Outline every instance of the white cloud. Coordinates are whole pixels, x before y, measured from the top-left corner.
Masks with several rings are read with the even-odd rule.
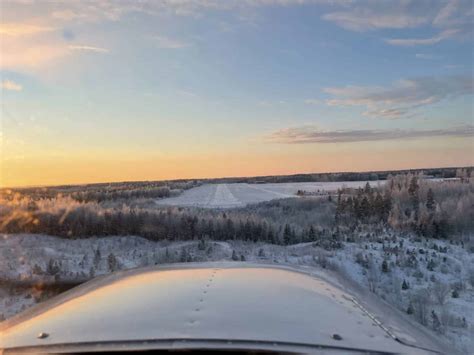
[[[304,103],[310,105],[317,105],[321,103],[321,101],[317,99],[308,99],[304,100]]]
[[[194,92],[193,91],[180,89],[180,90],[176,91],[181,95],[186,96],[192,98],[199,97],[197,96],[199,95]]]
[[[459,33],[459,29],[450,29],[443,31],[437,35],[432,37],[426,38],[416,38],[394,39],[387,39],[385,40],[388,44],[399,46],[409,46],[428,45],[432,45],[453,37],[454,36]]]
[[[333,22],[341,27],[349,30],[362,32],[363,31],[388,28],[399,29],[416,27],[424,24],[428,22],[427,18],[423,16],[418,16],[408,13],[395,13],[390,11],[386,13],[378,12],[368,8],[356,8],[349,11],[328,13],[328,14],[323,15],[323,19]]]
[[[428,45],[452,38],[472,37],[473,29],[474,13],[471,0],[426,1],[412,0],[402,1],[359,1],[345,3],[345,8],[324,14],[322,18],[348,30],[360,32],[383,29],[409,29],[424,26],[437,30],[440,34],[427,38],[398,38],[385,40],[391,44],[405,46]]]
[[[25,35],[19,40],[13,37],[2,37],[2,52],[0,56],[0,69],[19,71],[25,71],[29,72],[55,64],[62,59],[70,54],[68,50],[58,39],[44,38],[40,36],[29,36]]]
[[[0,26],[0,35],[5,36],[14,37],[25,36],[29,36],[38,34],[46,32],[50,32],[55,30],[55,28],[50,26],[45,26],[23,23],[2,23]]]
[[[234,11],[269,6],[298,6],[306,4],[323,4],[336,6],[349,4],[349,0],[138,0],[84,0],[80,1],[55,1],[53,6],[49,6],[40,1],[28,1],[18,2],[13,6],[3,8],[5,18],[15,18],[29,12],[31,18],[43,18],[46,22],[67,23],[85,23],[105,21],[117,21],[126,15],[132,13],[143,13],[151,15],[173,14],[180,16],[199,16],[209,10]],[[239,16],[244,12],[240,11]]]
[[[14,70],[25,68],[42,68],[46,65],[53,65],[71,55],[75,51],[84,50],[106,53],[107,49],[89,46],[78,46],[74,48],[68,48],[54,31],[68,29],[78,25],[104,21],[117,21],[129,14],[139,13],[153,16],[167,14],[183,16],[200,16],[209,10],[234,11],[237,18],[252,15],[253,9],[268,6],[299,6],[304,4],[325,5],[318,10],[328,12],[322,15],[324,19],[349,30],[358,31],[378,30],[388,28],[396,29],[415,28],[421,26],[429,26],[438,31],[438,35],[428,38],[399,38],[387,39],[388,43],[401,46],[429,45],[448,39],[462,37],[472,32],[472,23],[473,19],[472,0],[427,1],[405,0],[400,2],[390,1],[310,0],[170,0],[163,1],[145,0],[84,0],[82,1],[62,1],[47,5],[37,1],[25,1],[13,2],[2,8],[2,17],[12,22],[0,25],[0,32],[3,41],[2,56],[0,60],[1,67]],[[178,39],[156,36],[156,43],[161,48],[178,49],[187,47],[191,44]],[[25,43],[12,43],[12,38],[17,40]]]
[[[329,88],[324,88],[324,91],[334,97],[325,102],[332,106],[366,106],[368,110],[364,114],[371,117],[388,118],[405,118],[411,116],[416,108],[433,104],[443,100],[464,95],[473,94],[473,78],[469,76],[450,76],[446,77],[430,77],[400,80],[389,87],[352,86]]]
[[[6,90],[13,91],[20,91],[23,89],[22,85],[10,80],[3,80],[1,84],[1,88]]]
[[[109,50],[105,48],[92,46],[84,45],[70,45],[69,44],[68,49],[76,51],[94,52],[99,53],[109,53]]]
[[[443,68],[448,69],[456,69],[463,68],[463,65],[455,64],[448,64],[443,66],[445,67]]]
[[[155,35],[157,36],[152,36],[152,38],[155,42],[159,48],[168,49],[181,49],[189,46],[189,44],[183,41],[176,39],[170,38],[165,36]]]
[[[60,22],[88,23],[89,22],[112,21],[117,21],[127,14],[136,12],[145,13],[150,15],[165,14],[173,14],[181,16],[197,16],[210,9],[219,10],[234,10],[240,8],[266,6],[281,6],[300,5],[306,3],[334,3],[343,2],[346,0],[139,0],[84,0],[80,1],[60,1],[54,2],[54,6],[46,6],[41,2],[32,2],[18,3],[15,5],[25,10],[31,9],[33,17],[40,15],[53,21]],[[15,9],[6,8],[5,18],[13,17]]]
[[[258,102],[258,105],[268,107],[273,107],[279,105],[284,105],[288,104],[288,101],[284,100],[262,100]]]
[[[377,118],[391,119],[406,118],[411,116],[412,115],[408,115],[407,110],[405,110],[397,108],[384,108],[380,109],[374,108],[370,110],[363,113],[365,116]]]
[[[449,0],[440,4],[444,5],[439,11],[433,20],[433,25],[440,28],[447,27],[455,27],[472,26],[472,22],[474,14],[472,2],[471,0]]]
[[[422,53],[418,53],[414,55],[416,56],[415,57],[419,59],[427,59],[429,60],[437,58],[435,56],[431,54]]]
[[[71,56],[75,53],[83,52],[100,53],[104,54],[110,52],[106,48],[84,45],[66,45],[58,38],[36,38],[36,36],[26,36],[21,40],[4,38],[2,44],[2,54],[0,57],[0,68],[2,69],[19,71],[34,72],[53,65],[56,65],[66,58]]]
[[[314,126],[308,126],[282,129],[274,132],[264,137],[264,140],[269,143],[298,144],[325,143],[348,143],[374,141],[414,139],[433,137],[474,137],[474,126],[470,125],[464,126],[426,130],[405,130],[401,129],[381,130],[336,130],[332,131],[322,130]]]

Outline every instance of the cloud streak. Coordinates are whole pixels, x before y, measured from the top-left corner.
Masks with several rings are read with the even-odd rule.
[[[329,131],[321,130],[314,126],[310,126],[291,128],[287,128],[276,131],[264,137],[264,141],[268,143],[295,144],[332,143],[348,143],[377,141],[415,139],[435,137],[456,137],[465,138],[474,136],[474,126],[468,125],[456,127],[440,129],[424,130],[405,130],[401,129],[385,130],[339,130]]]
[[[407,13],[399,13],[387,11],[378,11],[368,8],[354,8],[347,11],[342,11],[329,13],[322,16],[323,19],[332,22],[345,29],[353,31],[362,32],[371,30],[384,29],[388,28],[392,29],[415,28],[428,22],[427,18],[423,16],[417,16]]]
[[[405,46],[432,45],[451,38],[472,36],[473,31],[472,24],[474,17],[471,0],[426,1],[412,0],[406,0],[402,2],[392,1],[372,1],[350,2],[346,3],[343,8],[325,14],[321,17],[327,21],[332,22],[338,26],[351,31],[362,32],[386,29],[411,29],[423,26],[429,27],[439,34],[427,38],[397,38],[384,40],[390,45]]]
[[[227,11],[268,6],[287,6],[309,4],[343,4],[347,2],[346,0],[224,0],[163,0],[159,1],[153,0],[123,0],[119,1],[113,0],[85,0],[81,1],[70,1],[56,2],[54,7],[48,7],[40,2],[24,2],[17,5],[33,9],[35,14],[53,21],[64,23],[91,23],[103,21],[117,21],[129,13],[142,13],[150,15],[174,14],[180,16],[198,16],[209,10],[214,10]],[[7,13],[4,17],[8,18],[11,13]]]
[[[421,53],[416,53],[415,56],[416,58],[421,59],[425,59],[430,60],[437,59],[437,57],[431,54]]]
[[[169,38],[170,37],[155,35],[157,36],[152,36],[152,38],[155,42],[159,48],[166,49],[181,49],[189,46],[189,44],[183,41],[177,39]]]
[[[308,105],[319,105],[321,102],[321,100],[315,99],[308,99],[304,100],[304,103]]]
[[[341,87],[325,88],[324,91],[334,97],[325,102],[331,106],[367,106],[367,111],[363,114],[370,117],[386,118],[391,119],[408,117],[414,114],[417,108],[434,104],[447,99],[473,94],[473,78],[469,76],[450,76],[446,77],[429,77],[401,80],[388,87],[351,86]]]
[[[109,50],[105,48],[92,46],[84,45],[70,45],[69,44],[68,49],[75,51],[93,52],[98,53],[109,53]]]
[[[22,85],[10,80],[3,80],[1,84],[1,88],[5,90],[14,91],[20,91],[23,89]]]
[[[0,35],[4,36],[13,37],[28,36],[54,31],[56,28],[49,26],[43,26],[31,24],[21,23],[5,23],[0,25]]]
[[[425,45],[432,45],[440,42],[447,39],[451,38],[460,32],[458,29],[448,29],[435,36],[427,38],[417,38],[395,39],[385,39],[386,43],[397,46],[408,46],[406,47]]]

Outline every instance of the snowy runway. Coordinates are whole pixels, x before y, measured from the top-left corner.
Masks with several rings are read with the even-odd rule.
[[[158,200],[155,202],[160,205],[173,206],[192,206],[208,208],[224,208],[243,207],[250,204],[278,199],[294,197],[299,189],[311,192],[335,191],[343,186],[355,188],[364,186],[367,181],[352,181],[350,182],[321,182],[299,183],[278,183],[256,184],[239,183],[221,184],[208,184],[199,186],[183,192],[180,196]],[[374,187],[383,182],[377,182],[375,181],[370,183]]]

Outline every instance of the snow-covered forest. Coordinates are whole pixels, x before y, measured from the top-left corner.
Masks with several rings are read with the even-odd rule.
[[[100,275],[122,269],[166,263],[227,260],[296,265],[336,273],[351,286],[365,289],[395,307],[410,320],[418,323],[454,345],[460,352],[469,353],[474,335],[474,183],[469,169],[461,169],[453,179],[428,179],[421,174],[408,173],[390,176],[384,184],[365,182],[358,187],[341,184],[333,189],[321,189],[318,194],[301,188],[295,196],[234,208],[218,209],[158,205],[155,198],[165,198],[202,184],[202,182],[181,182],[177,185],[148,187],[125,186],[108,192],[98,191],[96,187],[81,191],[74,187],[63,187],[60,192],[51,190],[3,191],[0,210],[0,298],[0,317],[5,318],[62,290]],[[170,191],[163,195],[155,195],[164,189]],[[142,194],[139,189],[153,190]]]

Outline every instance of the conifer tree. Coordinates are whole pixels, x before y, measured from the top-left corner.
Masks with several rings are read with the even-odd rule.
[[[290,227],[289,224],[285,224],[283,236],[283,241],[284,245],[289,245],[291,242],[292,232]]]
[[[311,241],[315,241],[316,239],[316,235],[313,225],[311,225],[309,229],[308,236],[308,240]]]
[[[431,188],[430,187],[427,193],[427,197],[426,206],[430,211],[434,211],[435,207],[435,203],[434,196],[433,192]]]
[[[409,184],[408,192],[410,196],[412,207],[415,212],[415,220],[418,220],[419,214],[419,193],[418,195],[419,189],[418,180],[416,176],[413,176],[410,181],[410,186]]]
[[[187,250],[185,248],[181,248],[180,257],[180,262],[186,262],[188,259]]]
[[[441,329],[441,323],[435,311],[433,309],[431,314],[432,320],[432,325],[434,330],[439,332]]]
[[[107,258],[107,262],[108,266],[110,272],[114,272],[115,271],[118,269],[118,262],[114,254],[112,253],[110,253]]]
[[[237,261],[239,259],[235,251],[236,250],[233,250],[232,255],[232,257],[231,257],[233,261]]]

